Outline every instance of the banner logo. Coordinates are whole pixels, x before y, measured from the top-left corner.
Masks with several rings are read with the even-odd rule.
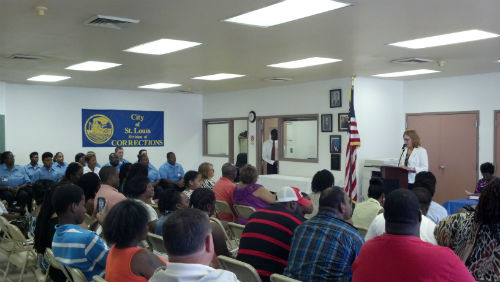
[[[114,131],[113,123],[107,116],[100,114],[96,114],[88,118],[85,124],[85,134],[89,141],[96,144],[101,144],[105,143],[110,140],[113,135]]]

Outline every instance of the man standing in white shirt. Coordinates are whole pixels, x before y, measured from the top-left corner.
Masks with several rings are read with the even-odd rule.
[[[149,281],[154,282],[167,281],[171,282],[190,281],[216,281],[239,282],[239,281],[234,273],[220,269],[215,269],[209,266],[214,256],[214,247],[210,222],[207,214],[197,209],[182,209],[177,211],[168,217],[163,226],[163,234],[164,246],[167,252],[169,261],[167,265],[157,269]]]
[[[277,129],[272,129],[271,132],[271,139],[266,140],[263,145],[262,158],[267,164],[267,174],[278,174],[278,163],[277,158],[278,148],[278,133]]]

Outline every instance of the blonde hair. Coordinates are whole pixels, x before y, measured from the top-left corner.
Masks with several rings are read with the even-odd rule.
[[[88,163],[92,157],[96,158],[96,154],[94,152],[90,151],[85,155],[85,161]]]
[[[403,138],[405,135],[408,136],[412,139],[412,146],[415,147],[419,147],[421,146],[420,141],[420,139],[416,131],[414,130],[406,130],[403,135]]]
[[[210,177],[210,173],[213,168],[213,166],[211,163],[205,162],[201,164],[200,165],[198,169],[199,174],[200,174],[202,179],[209,179]]]
[[[240,181],[244,184],[252,184],[256,182],[258,178],[258,173],[257,169],[253,166],[249,164],[247,164],[240,168]]]

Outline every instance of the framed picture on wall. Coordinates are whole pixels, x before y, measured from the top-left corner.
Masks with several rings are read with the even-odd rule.
[[[321,117],[321,132],[332,132],[333,130],[333,125],[332,127],[333,119],[333,115],[331,114],[322,114]]]
[[[330,90],[330,108],[335,108],[342,107],[342,90],[340,89],[332,89],[334,90]]]
[[[341,169],[341,159],[340,154],[331,154],[331,170],[335,170],[340,171]]]
[[[339,132],[344,131],[348,131],[349,127],[349,114],[347,113],[339,113],[338,116],[338,130]]]
[[[341,135],[330,135],[330,153],[341,153]]]

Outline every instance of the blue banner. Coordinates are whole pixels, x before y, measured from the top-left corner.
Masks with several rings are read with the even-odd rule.
[[[82,141],[83,147],[114,147],[118,146],[125,147],[139,147],[164,146],[164,111],[140,111],[118,110],[104,110],[82,109]]]

